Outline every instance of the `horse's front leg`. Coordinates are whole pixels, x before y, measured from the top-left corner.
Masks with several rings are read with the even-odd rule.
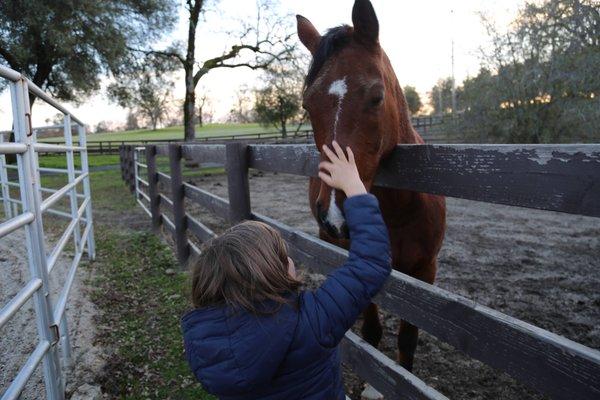
[[[361,329],[362,338],[374,347],[377,348],[381,340],[383,333],[383,329],[380,320],[378,310],[378,306],[371,302],[363,312],[363,323]]]
[[[415,326],[404,320],[401,320],[397,338],[398,352],[398,363],[404,368],[409,371],[412,371],[415,351],[417,346],[418,338],[418,327]]]
[[[398,363],[403,367],[409,371],[412,371],[415,351],[417,346],[419,331],[417,327],[404,320],[401,320],[397,338],[398,352]],[[434,283],[437,267],[437,263],[435,259],[433,261],[424,265],[411,274],[415,278],[430,284]]]

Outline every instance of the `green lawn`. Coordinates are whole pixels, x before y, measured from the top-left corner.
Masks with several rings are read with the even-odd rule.
[[[183,139],[183,126],[178,126],[174,127],[162,128],[155,131],[146,129],[108,133],[96,133],[88,135],[88,142],[109,141],[134,140],[150,140],[173,139]],[[276,133],[276,128],[262,126],[256,123],[239,124],[221,123],[207,124],[202,127],[196,126],[196,134],[197,138],[216,136],[222,136],[234,134],[255,133],[271,132]],[[62,136],[55,138],[42,139],[46,142],[63,142]],[[78,140],[75,136],[74,141]]]
[[[40,167],[51,168],[66,168],[66,155],[45,155],[39,157],[39,163]],[[99,166],[113,165],[117,165],[120,163],[119,159],[119,155],[98,155],[92,154],[88,156],[88,162],[90,167]],[[76,168],[80,168],[80,158],[77,154],[75,157],[75,164]]]

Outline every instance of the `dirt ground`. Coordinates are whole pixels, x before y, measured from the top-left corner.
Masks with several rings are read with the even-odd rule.
[[[510,207],[449,198],[447,217],[448,227],[443,247],[439,255],[439,269],[436,285],[502,312],[596,349],[600,348],[600,224],[598,219],[551,212]],[[413,373],[451,399],[543,399],[508,376],[464,355],[426,333],[421,333]],[[252,172],[250,179],[252,207],[254,211],[273,217],[301,230],[316,235],[317,227],[310,214],[307,197],[307,178],[280,174]],[[380,349],[390,357],[395,358],[395,335],[398,325],[398,319],[383,312],[385,332]],[[195,178],[195,184],[220,196],[227,197],[226,177],[220,175]],[[345,374],[348,394],[357,400],[362,389],[362,383],[347,370]],[[197,217],[217,232],[223,229],[225,223],[203,211],[196,210]]]

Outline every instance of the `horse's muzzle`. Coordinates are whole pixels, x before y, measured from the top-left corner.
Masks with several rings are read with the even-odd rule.
[[[349,231],[346,223],[344,222],[339,228],[332,224],[328,220],[328,214],[327,210],[324,210],[322,203],[318,200],[315,205],[316,207],[317,220],[320,227],[331,237],[335,239],[349,239]]]

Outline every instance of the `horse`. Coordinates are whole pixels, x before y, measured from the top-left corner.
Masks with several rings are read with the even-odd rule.
[[[368,191],[377,197],[389,233],[392,249],[392,264],[394,269],[433,285],[437,269],[437,256],[442,244],[446,227],[446,210],[444,197],[424,193],[374,186],[373,182],[380,162],[393,151],[397,144],[424,144],[423,140],[412,126],[406,100],[389,59],[379,43],[379,24],[374,8],[369,0],[355,0],[352,12],[353,27],[344,25],[333,28],[321,35],[309,20],[297,14],[297,30],[300,41],[313,56],[305,81],[303,92],[303,108],[307,111],[313,128],[316,147],[321,152],[322,146],[335,140],[344,148],[348,145],[354,153],[360,177]],[[344,192],[330,188],[317,177],[311,177],[309,183],[309,201],[312,213],[318,224],[320,239],[348,249],[349,239],[343,211]],[[418,338],[418,328],[403,319],[400,324],[397,339],[399,364],[411,372]],[[383,332],[376,304],[370,304],[363,313],[362,337],[370,344],[377,348]],[[321,153],[321,161],[326,159]]]

